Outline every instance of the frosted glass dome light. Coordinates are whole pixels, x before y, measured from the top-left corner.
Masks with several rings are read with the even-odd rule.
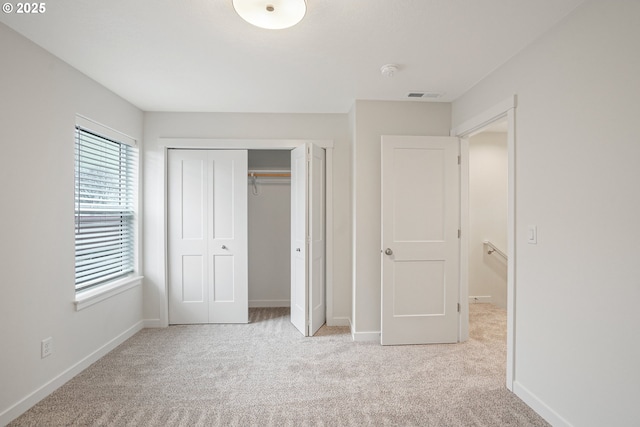
[[[302,20],[306,13],[306,0],[232,0],[233,6],[237,13],[241,17],[246,21],[258,27],[268,29],[284,29],[294,26]]]

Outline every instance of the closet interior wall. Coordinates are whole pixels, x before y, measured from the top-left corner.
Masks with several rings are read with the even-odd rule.
[[[291,280],[290,265],[291,227],[290,223],[291,209],[291,192],[290,177],[259,177],[254,180],[248,176],[248,269],[248,285],[249,307],[290,307]],[[249,150],[248,155],[249,172],[254,171],[281,173],[289,173],[291,164],[291,152],[287,150]]]

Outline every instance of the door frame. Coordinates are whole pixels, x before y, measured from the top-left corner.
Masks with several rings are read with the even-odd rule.
[[[499,103],[452,129],[450,135],[460,138],[461,168],[460,216],[462,233],[460,244],[460,299],[462,311],[460,320],[459,341],[466,341],[469,337],[469,303],[468,299],[469,275],[469,253],[468,246],[469,210],[469,137],[480,132],[489,125],[497,121],[507,119],[508,128],[507,135],[508,167],[508,209],[507,232],[507,334],[506,388],[512,391],[515,378],[516,354],[515,348],[516,330],[515,316],[516,308],[516,277],[515,272],[516,266],[515,251],[516,214],[515,207],[515,173],[516,169],[515,152],[516,148],[515,125],[515,110],[517,106],[517,95],[513,96]]]
[[[162,174],[163,186],[161,211],[163,228],[162,253],[162,266],[164,286],[160,290],[160,327],[168,327],[169,323],[168,260],[168,150],[173,149],[262,150],[291,150],[308,142],[312,143],[324,149],[326,154],[325,169],[325,184],[326,188],[325,215],[326,244],[325,253],[326,319],[329,325],[333,319],[333,202],[332,198],[333,178],[333,154],[334,140],[271,139],[228,139],[206,138],[158,138],[159,146],[162,151]]]

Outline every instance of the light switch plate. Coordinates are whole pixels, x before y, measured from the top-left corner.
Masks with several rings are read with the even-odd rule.
[[[532,244],[537,244],[537,226],[533,225],[529,225],[528,227],[527,234],[527,243]]]

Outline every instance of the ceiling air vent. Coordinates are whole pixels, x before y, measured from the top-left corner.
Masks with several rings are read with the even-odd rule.
[[[443,95],[442,93],[434,92],[412,92],[408,93],[407,98],[416,99],[427,99],[432,100],[437,99],[442,97]]]

